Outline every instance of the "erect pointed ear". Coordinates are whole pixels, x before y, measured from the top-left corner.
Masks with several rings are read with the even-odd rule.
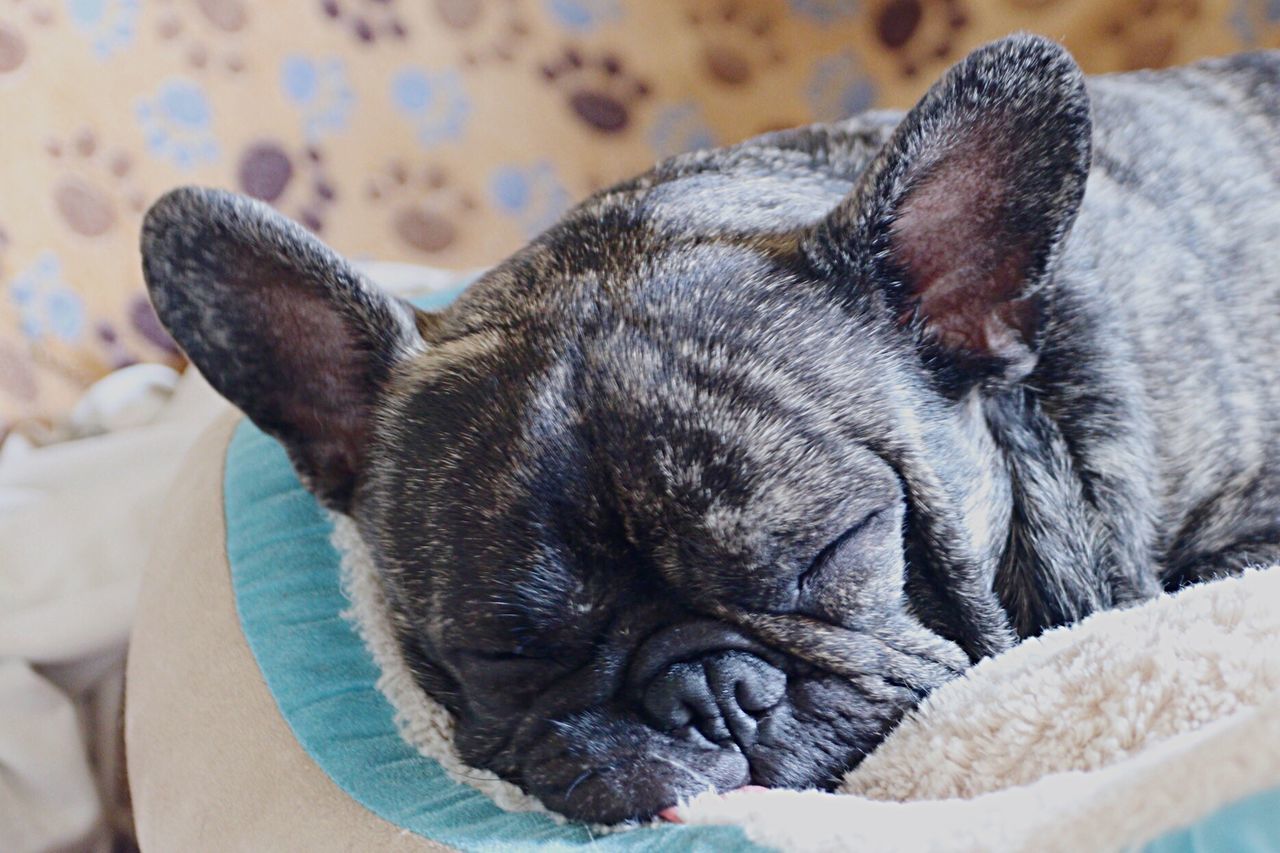
[[[1091,129],[1089,102],[1081,71],[1063,47],[1038,36],[1016,35],[980,48],[949,70],[904,119],[850,194],[808,237],[807,250],[823,271],[883,287],[895,320],[918,330],[927,361],[942,370],[948,382],[966,384],[994,375],[1021,376],[1033,367],[1041,307],[1036,294],[1079,210],[1090,165]]]
[[[261,203],[226,192],[185,187],[166,194],[147,212],[142,231],[143,268],[151,299],[162,322],[208,381],[263,429],[281,441],[306,485],[330,508],[348,512],[357,480],[364,466],[373,407],[395,364],[422,345],[414,308],[379,291],[314,236]]]

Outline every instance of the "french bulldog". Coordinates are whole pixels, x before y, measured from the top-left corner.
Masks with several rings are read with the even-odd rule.
[[[302,480],[324,506],[353,518],[374,556],[402,650],[422,688],[451,711],[462,758],[512,781],[568,817],[603,823],[646,818],[705,788],[832,786],[933,689],[1024,637],[1280,555],[1280,53],[1257,53],[1167,70],[1086,79],[1063,47],[1019,34],[979,49],[957,64],[905,115],[880,111],[677,157],[590,198],[436,314],[384,295],[312,235],[261,204],[221,191],[183,187],[157,201],[143,224],[144,273],[158,315],[208,381],[286,448]]]

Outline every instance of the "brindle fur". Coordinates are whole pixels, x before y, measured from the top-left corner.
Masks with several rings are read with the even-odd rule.
[[[314,238],[260,204],[217,191],[180,189],[155,204],[143,229],[144,270],[160,316],[211,383],[287,446],[303,478],[328,506],[353,515],[376,557],[403,647],[423,686],[454,712],[461,755],[517,782],[559,811],[596,822],[646,816],[709,785],[828,786],[872,748],[907,709],[971,662],[1048,628],[1280,554],[1280,54],[1245,55],[1162,72],[1084,79],[1060,47],[1021,35],[980,50],[947,75],[909,116],[879,112],[680,157],[589,199],[438,314],[427,315],[381,295]],[[729,741],[659,729],[650,712],[665,665],[715,653],[785,680],[785,695]],[[717,703],[729,691],[705,669]]]

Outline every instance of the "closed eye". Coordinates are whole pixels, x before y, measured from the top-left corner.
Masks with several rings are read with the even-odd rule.
[[[524,651],[496,651],[484,649],[456,649],[456,653],[465,659],[489,663],[527,663],[531,664],[544,663],[557,663],[553,656]]]
[[[463,650],[456,659],[462,682],[471,687],[481,687],[485,690],[496,690],[512,698],[538,692],[551,682],[562,676],[571,668],[562,661],[551,657],[535,657],[524,654],[483,650]]]
[[[488,661],[503,661],[521,659],[527,659],[526,655],[520,652],[496,651],[481,649],[457,649],[457,653],[473,659]]]
[[[462,667],[474,671],[482,671],[488,674],[509,674],[514,677],[519,673],[530,678],[550,678],[578,668],[582,663],[574,649],[568,648],[555,652],[547,650],[520,647],[513,650],[501,650],[466,648],[454,650]]]
[[[853,526],[848,529],[832,542],[821,550],[808,567],[799,576],[797,580],[798,589],[803,591],[809,581],[825,568],[847,544],[872,525],[872,523],[890,508],[886,506],[871,511]]]

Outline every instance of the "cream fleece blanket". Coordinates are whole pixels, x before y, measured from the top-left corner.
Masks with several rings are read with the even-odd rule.
[[[792,850],[1106,850],[1137,844],[1202,818],[1223,805],[1280,784],[1280,572],[1279,567],[1193,588],[1129,610],[1101,613],[1069,629],[1058,629],[976,666],[965,676],[939,689],[845,780],[841,793],[758,791],[698,797],[680,810],[685,822],[697,824],[738,823],[757,843]],[[417,687],[392,638],[385,604],[368,555],[350,520],[335,516],[335,544],[343,555],[344,585],[354,605],[350,613],[383,674],[378,685],[396,709],[401,734],[422,753],[440,762],[456,780],[480,788],[506,810],[542,810],[541,804],[489,773],[464,766],[453,748],[451,719]]]

